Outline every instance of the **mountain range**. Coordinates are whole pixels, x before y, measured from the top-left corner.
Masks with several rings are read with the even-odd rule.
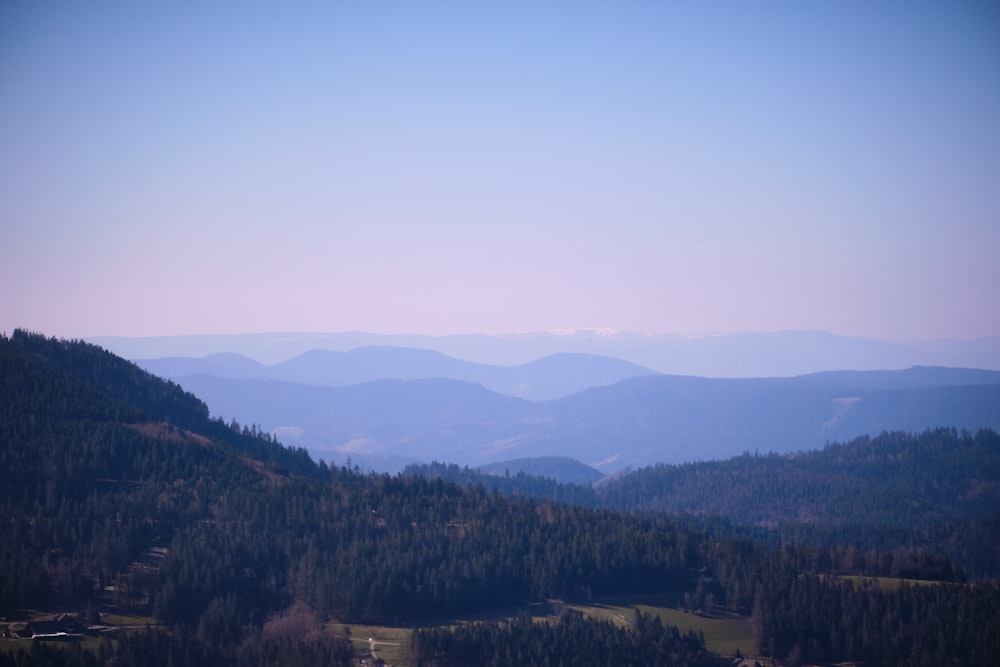
[[[139,366],[160,377],[175,379],[201,374],[237,379],[272,380],[317,386],[340,387],[384,379],[410,380],[432,378],[446,378],[477,384],[497,393],[533,400],[547,400],[572,394],[594,386],[608,385],[627,378],[656,373],[651,370],[623,360],[597,355],[570,353],[555,354],[530,362],[513,366],[499,366],[461,360],[430,350],[384,346],[365,346],[346,352],[317,349],[303,353],[283,362],[266,365],[237,353],[217,353],[202,358],[188,357],[171,357],[135,360]]]
[[[205,400],[214,415],[256,425],[287,443],[306,448],[314,458],[342,464],[349,460],[365,469],[396,472],[410,463],[440,461],[476,466],[542,456],[571,457],[606,474],[644,465],[727,458],[746,451],[785,452],[816,449],[833,440],[876,434],[886,429],[915,431],[942,426],[971,429],[1000,427],[1000,371],[938,366],[917,366],[893,370],[831,370],[788,376],[739,377],[744,372],[814,367],[891,368],[912,359],[975,359],[999,367],[1000,338],[907,345],[836,336],[825,332],[790,332],[683,338],[593,330],[504,336],[381,336],[363,333],[169,337],[153,339],[115,339],[114,345],[137,351],[185,353],[156,357],[132,357],[144,370],[175,381]],[[678,367],[733,371],[731,377],[661,372]]]
[[[378,380],[342,387],[326,387],[268,380],[225,378],[202,374],[177,379],[182,386],[205,400],[214,415],[255,423],[284,442],[306,448],[314,457],[342,464],[347,458],[364,467],[393,472],[410,462],[438,460],[473,466],[526,457],[569,456],[606,473],[643,465],[727,458],[749,451],[782,453],[820,448],[828,442],[889,430],[919,431],[943,425],[961,429],[1000,428],[1000,372],[970,369],[916,367],[900,371],[864,371],[817,373],[788,378],[722,379],[669,375],[644,375],[552,400],[534,402],[493,392],[478,384],[444,378]]]
[[[276,333],[147,337],[96,337],[87,340],[132,360],[165,357],[202,357],[219,353],[237,353],[264,364],[275,364],[316,349],[344,352],[370,346],[432,350],[451,357],[483,364],[515,366],[562,352],[613,357],[662,373],[711,377],[779,377],[842,369],[871,370],[908,368],[916,365],[1000,369],[1000,337],[966,340],[889,341],[839,335],[824,331],[793,331],[684,335],[650,334],[604,329],[578,329],[558,331],[522,332],[504,335],[455,335],[449,336],[391,335],[356,332],[328,333]]]

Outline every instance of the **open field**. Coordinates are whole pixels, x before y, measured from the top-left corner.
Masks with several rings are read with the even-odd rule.
[[[627,596],[601,599],[585,604],[564,604],[559,602],[537,603],[450,619],[428,620],[425,624],[404,627],[329,623],[331,631],[342,632],[346,627],[355,643],[367,649],[370,637],[375,639],[376,653],[390,665],[400,665],[406,660],[412,630],[422,627],[454,626],[469,623],[503,620],[526,614],[538,620],[556,620],[560,609],[572,609],[592,618],[609,621],[621,627],[627,627],[632,624],[636,608],[645,614],[660,618],[664,624],[677,626],[682,632],[692,631],[703,634],[708,650],[723,655],[735,655],[738,651],[745,656],[757,654],[753,624],[750,618],[734,616],[704,616],[685,612],[676,608],[676,596]]]
[[[371,646],[371,640],[374,640],[374,648],[377,655],[389,665],[402,665],[409,651],[410,639],[413,629],[408,627],[398,627],[331,623],[326,626],[329,630],[339,633],[348,630],[354,647],[369,656],[368,650]]]
[[[630,625],[636,608],[646,615],[659,617],[665,625],[675,625],[683,632],[691,631],[702,633],[709,650],[722,655],[735,655],[738,649],[742,655],[752,655],[756,653],[753,623],[750,618],[734,616],[706,616],[685,612],[675,607],[674,596],[630,596],[608,598],[585,605],[569,605],[569,607],[592,617],[609,620],[621,626]]]
[[[149,616],[144,616],[122,613],[115,613],[105,614],[100,614],[101,622],[107,625],[112,626],[141,627],[147,625],[154,626],[158,625],[158,621],[154,618]]]

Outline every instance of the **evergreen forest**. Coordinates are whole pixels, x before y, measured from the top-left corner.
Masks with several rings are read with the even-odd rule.
[[[638,612],[622,627],[565,610],[554,619],[514,618],[455,624],[447,621],[534,602],[591,602],[607,596],[662,594],[690,613],[751,619],[758,656],[789,665],[846,662],[886,665],[987,665],[1000,660],[1000,537],[997,488],[1000,434],[943,429],[917,434],[890,433],[788,457],[749,454],[727,462],[653,467],[592,488],[524,476],[490,477],[441,463],[390,477],[313,461],[304,450],[286,447],[257,427],[213,416],[198,398],[93,345],[19,331],[0,337],[0,624],[0,665],[356,665],[359,644],[340,623],[412,626],[409,660],[413,665],[726,665],[735,658],[708,652],[703,638]],[[31,612],[71,613],[79,624],[63,641],[18,638]],[[149,619],[138,627],[106,628],[115,612]]]

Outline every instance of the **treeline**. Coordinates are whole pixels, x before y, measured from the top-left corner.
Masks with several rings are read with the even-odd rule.
[[[620,628],[609,622],[587,619],[578,613],[566,612],[555,622],[538,622],[524,616],[507,622],[488,622],[462,625],[454,629],[441,628],[415,631],[412,636],[411,657],[417,667],[448,667],[462,665],[489,667],[505,667],[511,665],[539,665],[584,667],[614,665],[632,665],[686,667],[721,667],[732,662],[706,652],[703,640],[693,633],[682,634],[673,626],[664,626],[659,619],[636,613],[630,627]]]
[[[468,467],[450,463],[433,462],[429,464],[410,464],[403,471],[403,476],[416,476],[445,479],[461,486],[482,486],[488,491],[496,491],[508,496],[524,496],[572,504],[587,507],[596,507],[601,504],[592,486],[560,482],[554,479],[520,472],[502,475],[488,474]]]

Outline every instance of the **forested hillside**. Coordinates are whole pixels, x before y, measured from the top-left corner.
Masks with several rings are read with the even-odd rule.
[[[1000,434],[994,431],[958,432],[953,429],[936,429],[917,434],[894,432],[830,445],[819,451],[783,455],[748,453],[729,460],[649,467],[621,476],[596,489],[600,505],[617,509],[651,511],[675,516],[720,517],[736,525],[757,526],[778,531],[783,539],[824,544],[853,543],[868,549],[892,550],[907,547],[947,553],[973,576],[1000,576]]]
[[[761,654],[789,660],[864,660],[895,664],[988,664],[1000,655],[1000,593],[993,583],[885,587],[842,578],[860,573],[849,559],[830,560],[828,550],[809,546],[777,548],[744,540],[709,537],[699,529],[671,519],[488,492],[484,488],[413,476],[368,475],[314,463],[300,450],[286,449],[256,428],[213,420],[200,400],[95,347],[17,331],[0,342],[0,604],[8,620],[21,618],[26,609],[75,610],[85,619],[87,641],[56,648],[40,640],[0,641],[0,664],[241,664],[347,664],[355,659],[348,637],[324,629],[327,620],[413,624],[547,598],[583,602],[603,595],[659,592],[676,596],[686,608],[706,614],[741,614],[753,618]],[[579,653],[575,637],[605,637],[611,647],[654,638],[663,651],[632,659],[657,664],[714,664],[699,639],[637,622],[621,633],[588,619],[570,618],[529,631],[514,621],[467,632],[418,634],[411,655],[422,664],[488,664],[500,646],[530,662],[562,656],[578,665],[608,663]],[[151,618],[149,629],[102,632],[96,622],[108,610],[137,612]],[[938,559],[937,579],[962,579]],[[523,654],[512,648],[527,638]]]
[[[674,517],[700,527],[715,535],[742,536],[773,544],[800,543],[834,549],[841,545],[852,545],[853,571],[920,578],[940,576],[928,554],[942,556],[972,579],[1000,577],[1000,435],[990,429],[971,433],[939,428],[916,434],[896,432],[828,445],[824,450],[781,455],[750,453],[727,460],[674,465],[665,464],[644,468],[605,480],[595,486],[561,483],[551,478],[520,473],[499,475],[450,464],[411,465],[404,473],[447,479],[462,485],[479,484],[502,493],[569,502],[580,505]],[[874,550],[892,555],[879,567],[863,554]]]
[[[0,607],[11,612],[27,608],[137,608],[178,630],[168,642],[188,642],[175,650],[236,665],[268,620],[297,602],[306,604],[320,619],[399,621],[457,614],[545,598],[643,590],[684,590],[699,562],[697,535],[677,525],[503,497],[438,481],[363,475],[314,464],[299,450],[287,450],[250,428],[212,421],[199,400],[92,346],[18,332],[0,341],[3,419],[0,430],[4,528],[0,557]],[[121,665],[130,640],[106,649]],[[345,647],[318,645],[316,651],[335,654]]]

